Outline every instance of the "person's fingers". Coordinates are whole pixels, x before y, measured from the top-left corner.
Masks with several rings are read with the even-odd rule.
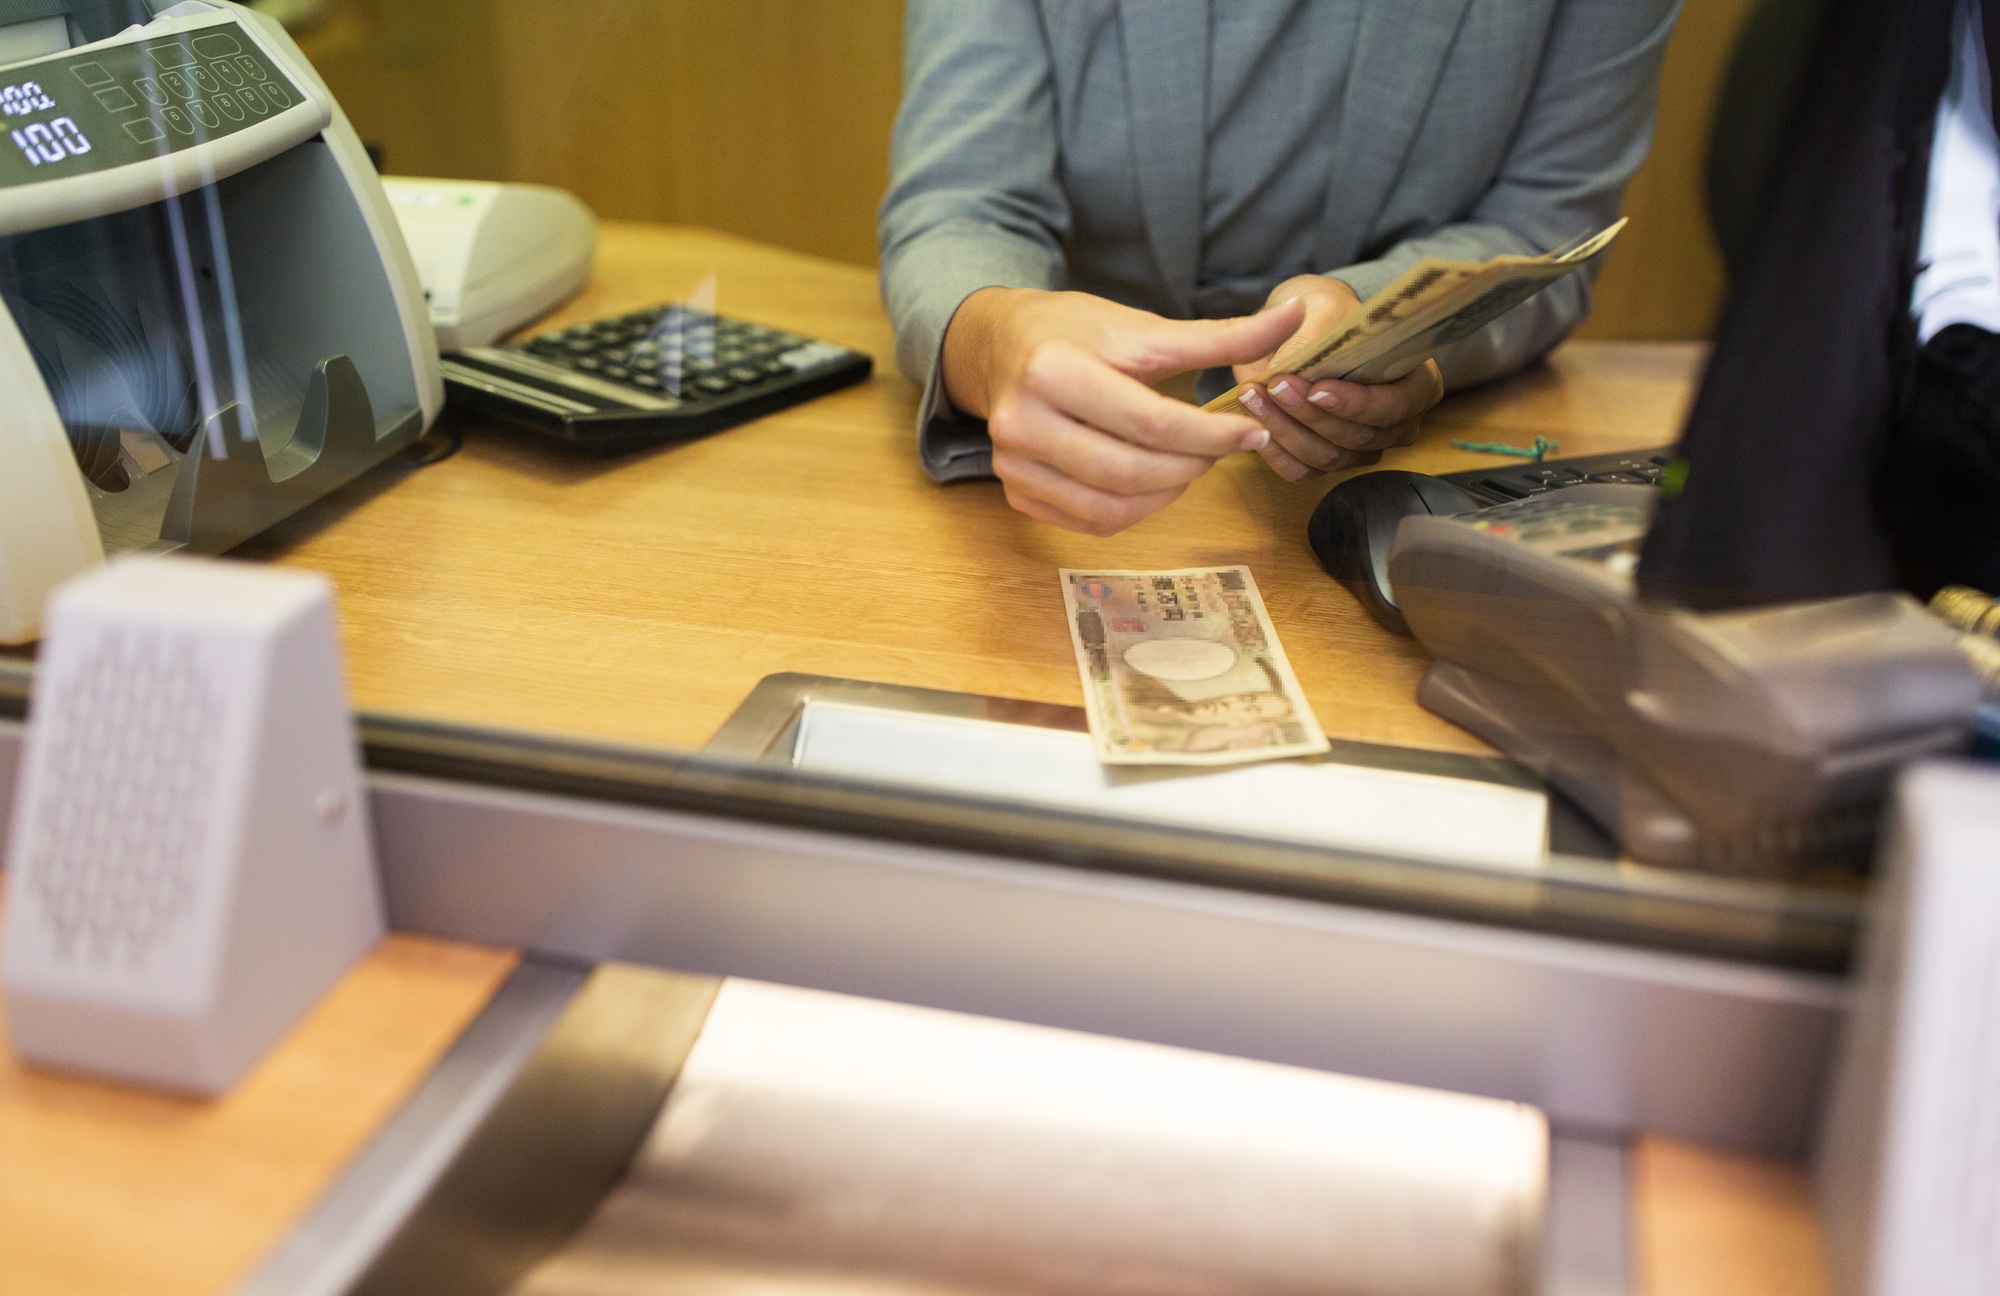
[[[1355,451],[1369,451],[1388,448],[1399,443],[1405,429],[1401,425],[1386,429],[1349,421],[1330,414],[1310,398],[1311,388],[1295,374],[1273,379],[1264,390],[1294,419],[1316,434],[1338,446]]]
[[[1206,472],[1215,462],[1209,457],[1158,452],[1137,447],[1094,428],[1071,421],[1044,423],[1041,428],[1048,440],[1027,449],[1040,451],[1031,456],[1082,483],[1116,495],[1135,496],[1184,486]]]
[[[1292,457],[1315,472],[1331,471],[1348,466],[1353,454],[1349,449],[1328,440],[1292,417],[1275,402],[1262,387],[1253,384],[1244,389],[1240,401],[1269,431],[1274,442]]]
[[[1418,417],[1438,402],[1442,395],[1442,384],[1434,364],[1425,364],[1391,384],[1364,384],[1328,379],[1313,385],[1306,398],[1326,413],[1350,422],[1378,428],[1396,428]]]
[[[1297,277],[1280,284],[1272,293],[1273,300],[1297,299],[1305,304],[1305,314],[1299,329],[1272,352],[1235,367],[1234,376],[1238,382],[1259,381],[1280,359],[1289,360],[1302,354],[1304,349],[1318,340],[1359,307],[1360,303],[1350,287],[1338,280],[1315,275]]]
[[[1036,520],[1070,531],[1087,534],[1093,533],[1093,525],[1081,519],[1076,518],[1048,503],[1012,485],[1003,482],[1003,491],[1009,505],[1017,511]]]
[[[1315,470],[1295,457],[1273,440],[1257,453],[1275,473],[1287,481],[1300,482],[1317,474]]]
[[[1008,396],[988,422],[995,448],[1048,465],[1085,484],[1119,495],[1139,495],[1186,485],[1207,470],[1214,461],[1210,457],[1153,451],[1130,443],[1114,435],[1079,422],[1031,395]]]
[[[1111,536],[1172,503],[1184,493],[1185,485],[1140,495],[1118,495],[1075,480],[1047,464],[1020,454],[995,448],[993,470],[1002,480],[1011,504],[1033,517],[1101,537]],[[1043,508],[1022,507],[1029,500],[1038,501]]]
[[[1307,313],[1305,304],[1293,298],[1250,316],[1221,320],[1158,320],[1132,337],[1120,358],[1119,367],[1147,382],[1192,370],[1239,364],[1270,354],[1298,331]]]
[[[1156,451],[1215,458],[1261,447],[1269,436],[1249,417],[1213,414],[1161,394],[1117,370],[1079,346],[1057,343],[1037,347],[1027,360],[1023,386],[1046,405],[1085,425],[1107,432],[1134,445]],[[1087,476],[1101,486],[1114,484]],[[1064,465],[1074,475],[1084,475]]]

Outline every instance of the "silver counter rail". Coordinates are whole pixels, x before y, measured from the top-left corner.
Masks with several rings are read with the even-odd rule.
[[[1617,1140],[1644,1131],[1787,1157],[1805,1152],[1847,988],[1842,974],[1864,912],[1861,896],[1555,857],[1534,872],[1378,857],[940,796],[682,754],[362,714],[360,721],[392,925],[401,930],[514,947],[561,961],[621,961],[822,988],[1526,1101],[1542,1107],[1560,1132]],[[3,827],[33,671],[27,658],[0,655],[0,823]]]

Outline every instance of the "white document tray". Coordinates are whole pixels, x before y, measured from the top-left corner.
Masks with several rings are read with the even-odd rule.
[[[709,754],[737,756],[839,777],[966,796],[1362,852],[1529,870],[1538,868],[1549,852],[1548,796],[1529,778],[1499,760],[1338,742],[1328,755],[1214,770],[1106,768],[1095,757],[1081,709],[809,676],[778,675],[766,678],[705,748]]]

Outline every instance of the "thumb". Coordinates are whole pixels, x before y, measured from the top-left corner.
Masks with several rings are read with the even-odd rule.
[[[1290,299],[1250,316],[1221,320],[1160,320],[1137,339],[1137,354],[1128,372],[1149,382],[1192,370],[1245,363],[1272,354],[1303,325],[1307,306],[1299,299]]]

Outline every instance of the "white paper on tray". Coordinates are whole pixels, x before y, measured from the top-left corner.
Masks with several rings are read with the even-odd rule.
[[[1537,790],[1444,776],[1317,761],[1272,762],[1213,771],[1111,769],[1100,763],[1087,734],[811,700],[802,713],[793,763],[802,770],[995,800],[1046,806],[1137,820],[1398,856],[1526,869],[1538,868],[1547,855],[1548,798]]]

